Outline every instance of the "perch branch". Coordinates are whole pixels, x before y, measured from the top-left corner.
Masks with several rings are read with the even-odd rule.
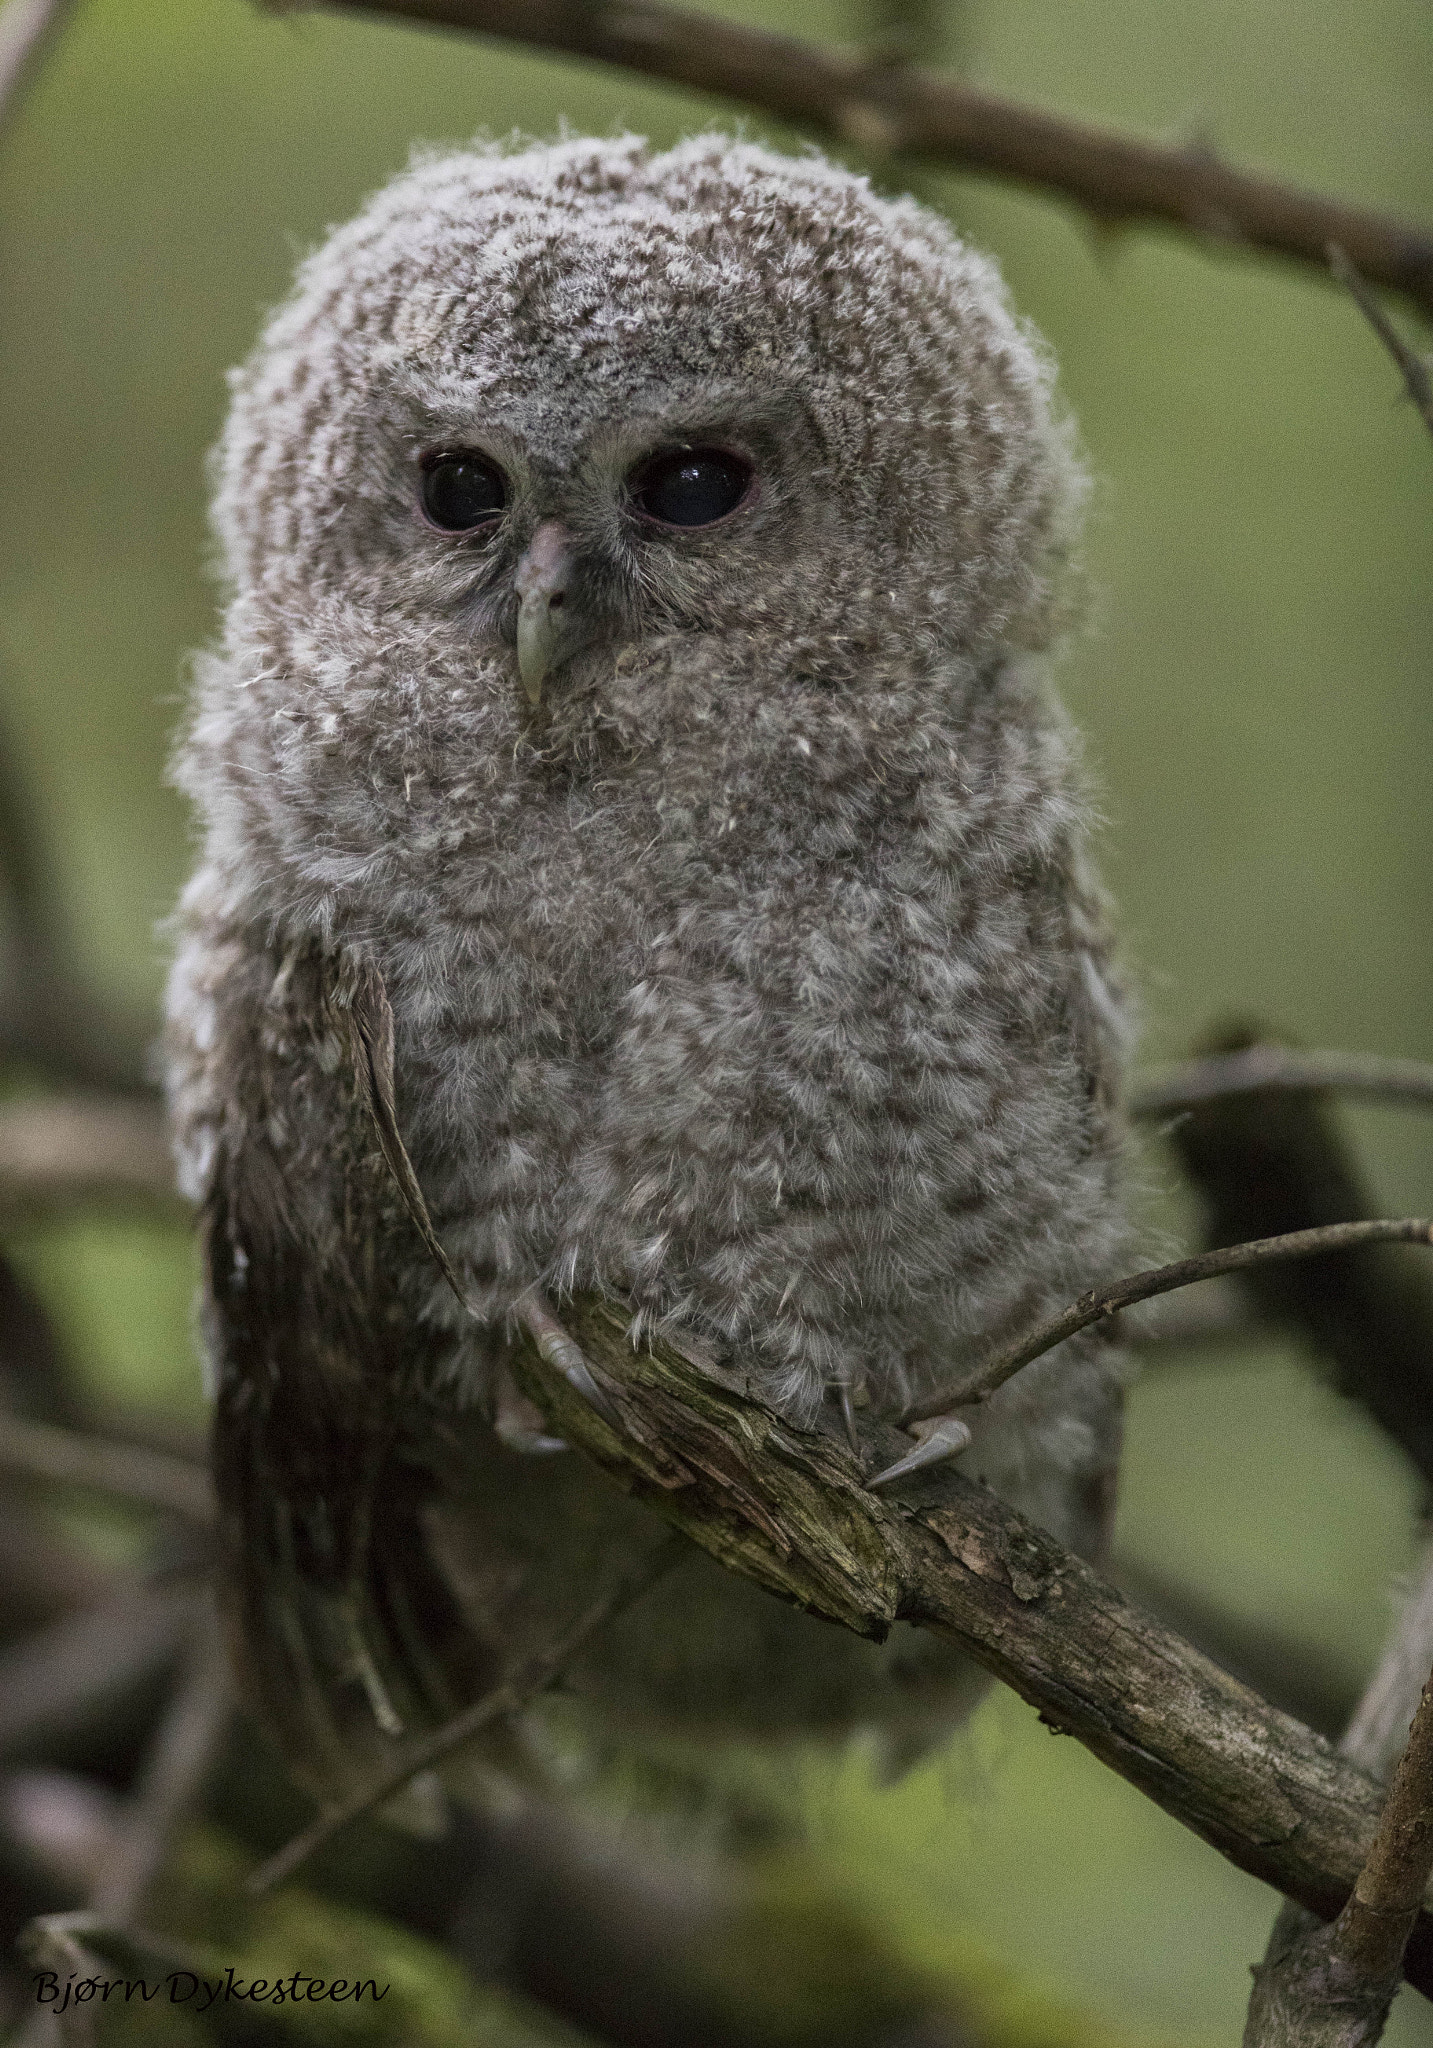
[[[1215,1100],[1241,1094],[1275,1092],[1307,1093],[1328,1090],[1380,1100],[1433,1104],[1433,1064],[1413,1060],[1325,1051],[1300,1051],[1272,1043],[1261,1042],[1187,1061],[1158,1071],[1135,1083],[1129,1102],[1130,1114],[1145,1119],[1176,1115]]]
[[[895,154],[1009,179],[1071,200],[1106,224],[1152,222],[1213,241],[1298,260],[1327,276],[1327,246],[1336,241],[1367,281],[1408,295],[1425,311],[1433,310],[1433,233],[1385,214],[1237,170],[1201,148],[1171,148],[1003,100],[952,77],[646,0],[573,5],[571,0],[341,0],[348,9],[491,36],[604,64],[760,109],[765,114],[880,154]]]
[[[0,1411],[0,1471],[77,1487],[173,1514],[202,1527],[210,1527],[216,1518],[213,1494],[208,1472],[187,1460],[134,1444],[112,1442]]]
[[[1137,1303],[1211,1277],[1243,1271],[1271,1262],[1325,1255],[1373,1243],[1433,1244],[1433,1225],[1423,1219],[1375,1219],[1293,1232],[1206,1252],[1089,1291],[1053,1315],[965,1379],[911,1404],[900,1418],[903,1425],[918,1422],[959,1407],[982,1403],[1018,1371],[1073,1335]]]
[[[794,1603],[878,1640],[899,1617],[945,1635],[1226,1857],[1328,1919],[1337,1915],[1363,1864],[1381,1806],[1374,1783],[1308,1729],[1275,1709],[1123,1597],[1086,1565],[992,1494],[952,1471],[924,1476],[896,1500],[869,1491],[833,1417],[816,1430],[801,1430],[745,1396],[739,1374],[700,1366],[665,1339],[634,1350],[625,1318],[609,1303],[582,1296],[565,1307],[567,1329],[603,1376],[624,1425],[616,1434],[527,1339],[515,1353],[515,1372],[557,1433],[725,1565]],[[1433,1989],[1433,1921],[1424,1914],[1416,1925],[1406,1961],[1410,1980]],[[875,1452],[898,1448],[897,1431],[867,1424]]]
[[[406,1786],[413,1777],[451,1755],[492,1724],[517,1713],[555,1682],[583,1645],[654,1582],[686,1548],[675,1539],[663,1545],[605,1591],[568,1629],[531,1657],[512,1676],[437,1729],[406,1748],[381,1775],[321,1815],[262,1864],[248,1879],[249,1892],[262,1895],[281,1883],[348,1824],[374,1810]]]
[[[1433,382],[1427,362],[1408,346],[1341,247],[1331,242],[1328,251],[1329,266],[1336,279],[1346,287],[1400,371],[1407,393],[1429,430],[1433,434]]]

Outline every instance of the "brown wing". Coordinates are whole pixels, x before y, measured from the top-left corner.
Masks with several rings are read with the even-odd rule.
[[[415,1298],[431,1285],[432,1266],[395,1190],[367,1112],[362,1040],[353,1028],[352,975],[312,948],[286,954],[253,951],[228,978],[219,1010],[216,1143],[203,1219],[204,1335],[215,1383],[214,1462],[223,1522],[227,1606],[248,1691],[301,1778],[325,1796],[367,1773],[384,1738],[449,1715],[496,1677],[495,1661],[468,1632],[427,1551],[422,1511],[430,1486],[418,1445],[431,1359]]]

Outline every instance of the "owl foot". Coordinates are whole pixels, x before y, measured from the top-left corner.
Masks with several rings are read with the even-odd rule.
[[[909,1432],[918,1438],[916,1448],[865,1482],[872,1490],[939,1464],[963,1451],[972,1442],[972,1433],[968,1426],[955,1415],[944,1415],[915,1423]]]
[[[545,1432],[541,1411],[517,1389],[505,1362],[500,1368],[497,1381],[493,1423],[494,1433],[506,1448],[520,1454],[532,1456],[553,1455],[568,1449],[565,1440]]]
[[[552,1312],[540,1290],[534,1285],[526,1290],[513,1305],[512,1314],[531,1338],[545,1362],[553,1366],[576,1392],[582,1396],[616,1432],[625,1434],[619,1413],[598,1382],[586,1357]]]
[[[862,1458],[862,1449],[858,1435],[852,1389],[848,1383],[843,1382],[839,1384],[838,1393],[842,1419],[848,1443],[859,1463]]]

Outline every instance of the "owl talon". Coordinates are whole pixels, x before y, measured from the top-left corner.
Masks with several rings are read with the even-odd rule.
[[[565,1440],[526,1426],[514,1418],[500,1416],[494,1427],[494,1432],[505,1448],[520,1454],[530,1456],[547,1456],[565,1452],[569,1447]]]
[[[916,1423],[910,1432],[919,1438],[916,1448],[867,1481],[868,1487],[875,1489],[935,1466],[962,1452],[972,1442],[972,1434],[968,1426],[955,1415],[946,1415]]]
[[[584,1354],[553,1314],[535,1285],[524,1292],[512,1308],[515,1317],[531,1337],[544,1361],[554,1367],[574,1390],[580,1394],[617,1433],[625,1434],[620,1415],[608,1395],[598,1382]]]
[[[852,1390],[848,1383],[842,1382],[839,1387],[839,1398],[843,1424],[850,1449],[859,1462],[862,1456],[862,1450],[857,1429]]]
[[[547,1432],[541,1410],[518,1389],[512,1378],[510,1365],[504,1360],[496,1382],[493,1421],[494,1433],[505,1448],[521,1455],[534,1456],[554,1455],[569,1449],[566,1441]]]

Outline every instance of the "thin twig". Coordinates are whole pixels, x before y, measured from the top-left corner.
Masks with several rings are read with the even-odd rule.
[[[406,1786],[413,1777],[449,1756],[490,1725],[519,1712],[555,1681],[585,1643],[644,1591],[684,1553],[686,1545],[673,1538],[610,1587],[562,1634],[529,1658],[510,1678],[408,1749],[375,1779],[323,1814],[268,1859],[248,1879],[249,1892],[260,1895],[273,1889],[351,1822],[375,1809]]]
[[[58,31],[71,10],[74,0],[9,0],[0,15],[0,126],[9,118],[18,104],[27,78],[32,76],[46,45]]]
[[[1228,1096],[1267,1091],[1308,1092],[1327,1090],[1379,1100],[1433,1104],[1433,1063],[1331,1051],[1300,1051],[1263,1041],[1241,1050],[1214,1054],[1177,1064],[1136,1080],[1129,1099],[1130,1114],[1142,1119],[1173,1115]]]
[[[1006,101],[934,71],[873,63],[868,54],[829,47],[649,0],[577,6],[569,0],[342,0],[352,10],[487,35],[598,62],[741,103],[844,143],[1002,177],[1072,200],[1107,224],[1155,222],[1214,242],[1294,258],[1327,275],[1326,245],[1336,240],[1366,278],[1433,310],[1433,234],[1394,217],[1235,170],[1204,148],[1170,148]]]
[[[167,1453],[81,1434],[0,1411],[0,1470],[94,1492],[178,1515],[202,1528],[212,1526],[216,1513],[211,1480],[204,1468]]]
[[[143,1771],[132,1812],[120,1824],[90,1909],[109,1923],[123,1925],[140,1917],[150,1887],[159,1873],[175,1833],[196,1802],[228,1728],[234,1705],[226,1648],[209,1603],[192,1643],[189,1665],[157,1731]]]
[[[1408,395],[1429,429],[1433,434],[1433,380],[1427,362],[1409,347],[1387,316],[1342,248],[1332,241],[1327,250],[1329,266],[1336,279],[1346,287],[1399,369]]]
[[[1093,1289],[1050,1317],[964,1380],[953,1383],[911,1404],[899,1419],[904,1426],[965,1406],[982,1403],[1017,1372],[1068,1338],[1134,1304],[1208,1278],[1244,1270],[1273,1261],[1302,1258],[1342,1251],[1372,1243],[1433,1244],[1433,1225],[1424,1219],[1375,1219],[1294,1232],[1206,1252]]]

